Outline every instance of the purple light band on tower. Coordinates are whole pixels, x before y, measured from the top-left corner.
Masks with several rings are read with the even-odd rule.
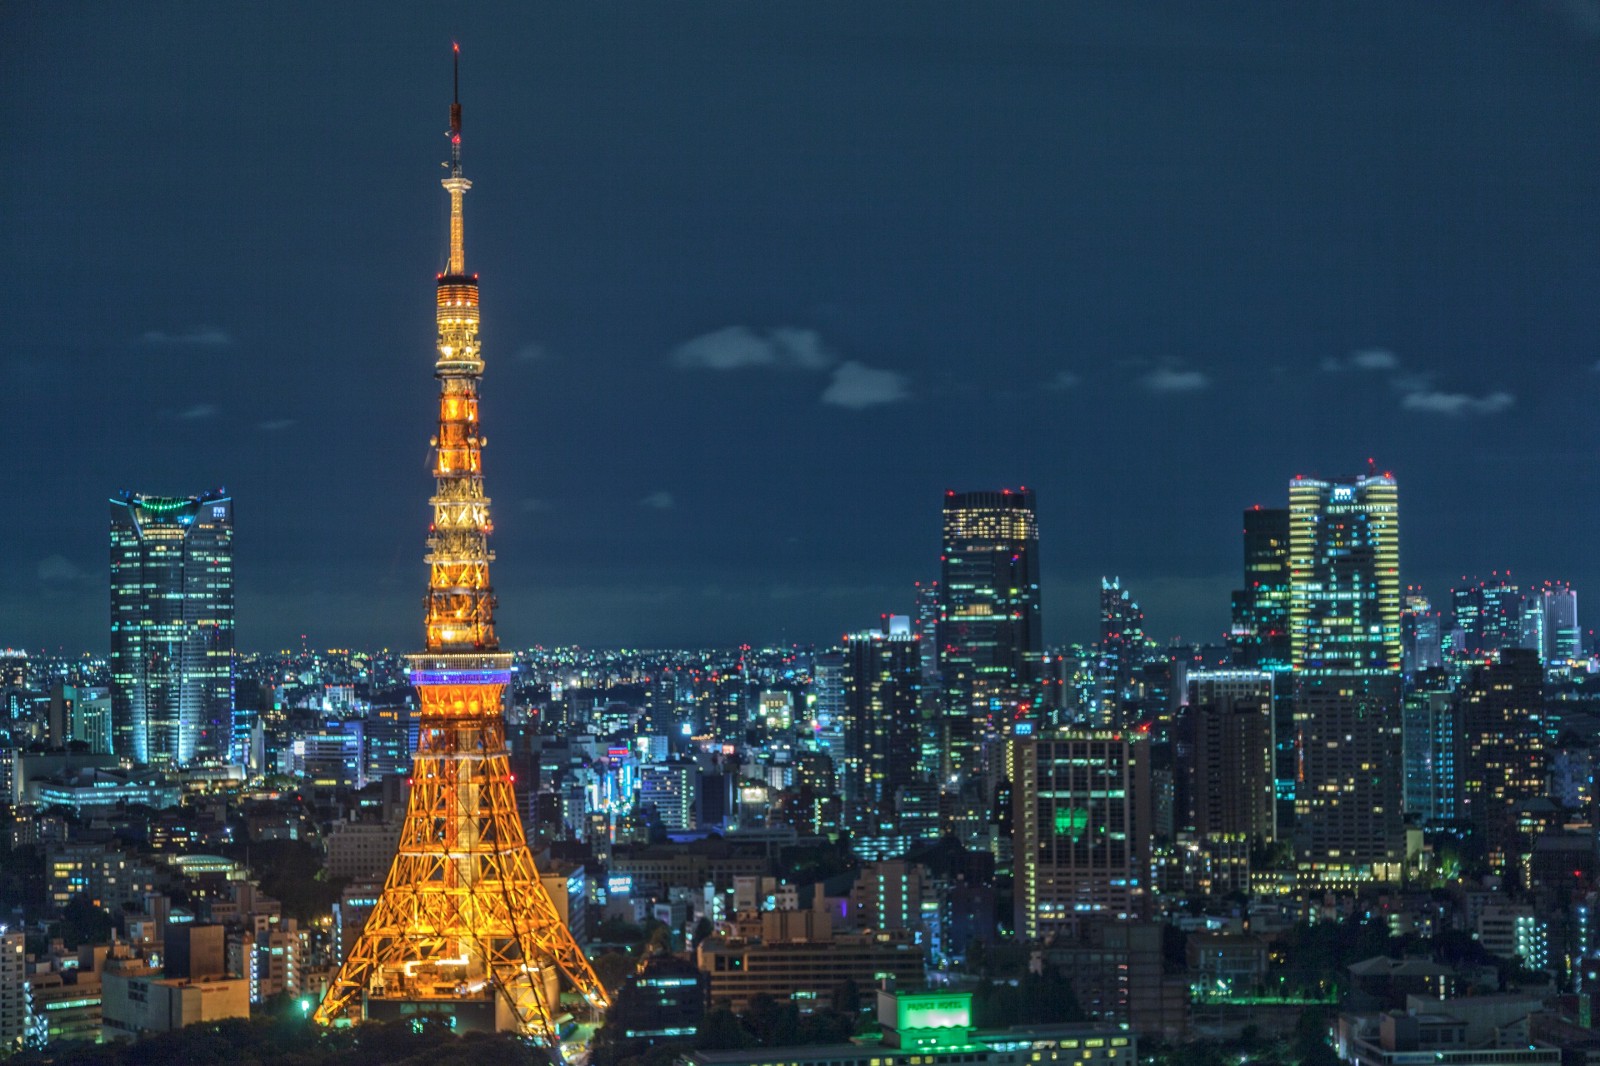
[[[511,675],[509,670],[421,670],[413,669],[409,674],[411,682],[414,686],[427,686],[465,684],[498,684],[502,685],[509,684]]]

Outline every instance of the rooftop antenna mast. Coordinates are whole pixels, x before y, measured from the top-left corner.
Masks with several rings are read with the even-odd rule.
[[[450,197],[450,246],[446,274],[453,276],[465,276],[464,243],[463,196],[472,185],[463,175],[461,161],[461,106],[459,100],[459,43],[453,43],[453,101],[450,108],[450,129],[451,151],[450,176],[442,182]]]

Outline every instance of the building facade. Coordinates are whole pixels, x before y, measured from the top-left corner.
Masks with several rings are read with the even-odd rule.
[[[920,641],[910,635],[870,631],[847,636],[844,660],[844,756],[841,769],[847,816],[856,824],[874,829],[891,815],[897,790],[917,783],[922,751],[921,695],[923,680]]]
[[[1192,745],[1192,779],[1189,791],[1193,829],[1200,838],[1226,838],[1270,842],[1277,838],[1274,768],[1274,675],[1264,671],[1207,671],[1188,675],[1188,730]]]
[[[1297,864],[1302,877],[1314,883],[1342,884],[1365,879],[1398,880],[1403,856],[1401,717],[1402,637],[1397,483],[1392,475],[1375,473],[1330,481],[1297,477],[1290,483],[1290,636],[1295,685],[1294,719],[1298,760],[1294,804]]]
[[[226,758],[233,740],[234,577],[233,572],[233,500],[219,491],[178,499],[125,492],[110,501],[112,740],[115,753],[138,763],[183,766],[208,758]]]
[[[1085,920],[1141,916],[1148,903],[1152,815],[1149,743],[1140,735],[1101,731],[1060,731],[1042,737],[1012,739],[1010,757],[1013,779],[1015,930],[1019,940],[1042,941],[1077,932]]]
[[[943,753],[942,780],[969,775],[979,768],[983,745],[997,713],[1029,699],[1043,651],[1039,575],[1039,539],[1034,492],[1025,489],[947,493],[944,502],[938,625],[939,671],[945,699],[939,750]]]

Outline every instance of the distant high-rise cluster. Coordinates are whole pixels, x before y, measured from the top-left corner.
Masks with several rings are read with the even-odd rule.
[[[110,501],[112,741],[115,752],[137,763],[186,767],[202,759],[229,756],[233,740],[233,664],[234,646],[233,499],[219,491],[179,499],[126,492]]]

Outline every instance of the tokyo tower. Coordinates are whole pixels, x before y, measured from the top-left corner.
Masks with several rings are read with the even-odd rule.
[[[398,846],[380,898],[314,1016],[323,1025],[438,1015],[458,1029],[516,1031],[558,1048],[562,990],[573,992],[597,1011],[608,1007],[608,997],[540,881],[517,812],[505,745],[501,695],[510,678],[512,654],[500,652],[494,626],[487,539],[492,527],[482,477],[478,387],[484,367],[480,352],[478,281],[464,269],[463,199],[472,184],[462,175],[458,45],[455,99],[450,108],[451,162],[443,186],[450,196],[449,266],[437,281],[437,378],[440,384],[432,526],[428,540],[429,589],[426,599],[426,651],[409,657],[410,677],[420,699],[419,743],[413,762],[409,803]]]

